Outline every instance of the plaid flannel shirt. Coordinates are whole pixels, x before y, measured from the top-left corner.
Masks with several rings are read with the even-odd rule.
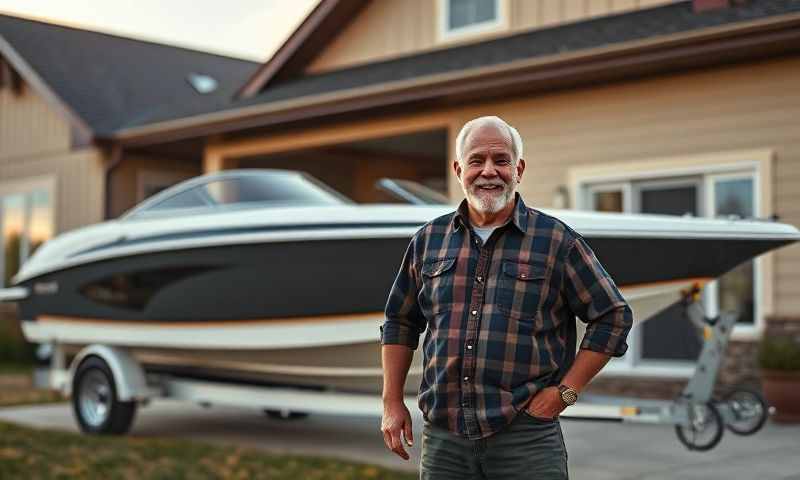
[[[632,325],[632,311],[583,238],[558,219],[527,207],[517,194],[515,211],[507,223],[493,232],[484,245],[470,225],[466,200],[454,212],[431,221],[420,229],[411,240],[387,302],[385,323],[381,326],[381,344],[403,344],[412,349],[417,349],[420,334],[426,332],[423,344],[423,376],[418,395],[419,406],[428,421],[470,439],[484,438],[500,430],[512,420],[539,389],[559,383],[571,366],[576,356],[576,316],[588,324],[580,347],[619,357],[627,350],[626,337]]]

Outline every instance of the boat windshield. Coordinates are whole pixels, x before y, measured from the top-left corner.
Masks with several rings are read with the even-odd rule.
[[[417,205],[443,205],[449,203],[448,198],[441,193],[431,188],[416,182],[408,180],[385,178],[381,178],[376,182],[375,187],[379,190],[388,194],[393,198],[401,202]]]
[[[175,186],[146,201],[127,214],[124,218],[137,218],[145,216],[194,213],[198,210],[208,210],[289,206],[305,206],[338,205],[352,203],[349,199],[337,193],[310,176],[296,172],[282,171],[249,172],[238,175],[226,174],[218,178],[200,177]]]

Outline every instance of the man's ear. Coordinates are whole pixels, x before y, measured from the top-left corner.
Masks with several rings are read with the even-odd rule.
[[[457,160],[453,162],[453,170],[456,176],[460,181],[461,179],[462,170],[460,162]]]
[[[519,159],[516,166],[518,179],[521,180],[524,171],[526,166],[525,161],[523,158],[519,158]]]

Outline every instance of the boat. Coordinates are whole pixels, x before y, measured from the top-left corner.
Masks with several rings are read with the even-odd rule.
[[[190,179],[151,197],[117,219],[64,233],[42,245],[15,276],[13,285],[0,291],[0,300],[16,301],[25,337],[35,343],[59,345],[70,356],[88,345],[108,345],[124,349],[149,372],[221,381],[367,393],[380,391],[382,379],[378,327],[383,321],[383,307],[410,237],[426,222],[455,208],[434,195],[423,195],[399,181],[383,182],[407,204],[357,205],[306,174],[292,171],[247,169],[223,171]],[[682,298],[683,292],[699,287],[752,258],[800,239],[800,232],[792,225],[763,221],[601,213],[566,210],[542,210],[568,224],[586,239],[631,305],[637,322],[646,320]],[[408,393],[416,390],[422,371],[419,349],[407,383]]]

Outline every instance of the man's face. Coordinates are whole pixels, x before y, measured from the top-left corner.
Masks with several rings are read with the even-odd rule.
[[[518,183],[524,170],[524,160],[520,159],[514,166],[512,140],[507,132],[492,124],[486,124],[473,129],[467,137],[464,147],[463,163],[456,161],[454,165],[455,171],[469,204],[481,213],[492,214],[497,213],[512,201]]]

